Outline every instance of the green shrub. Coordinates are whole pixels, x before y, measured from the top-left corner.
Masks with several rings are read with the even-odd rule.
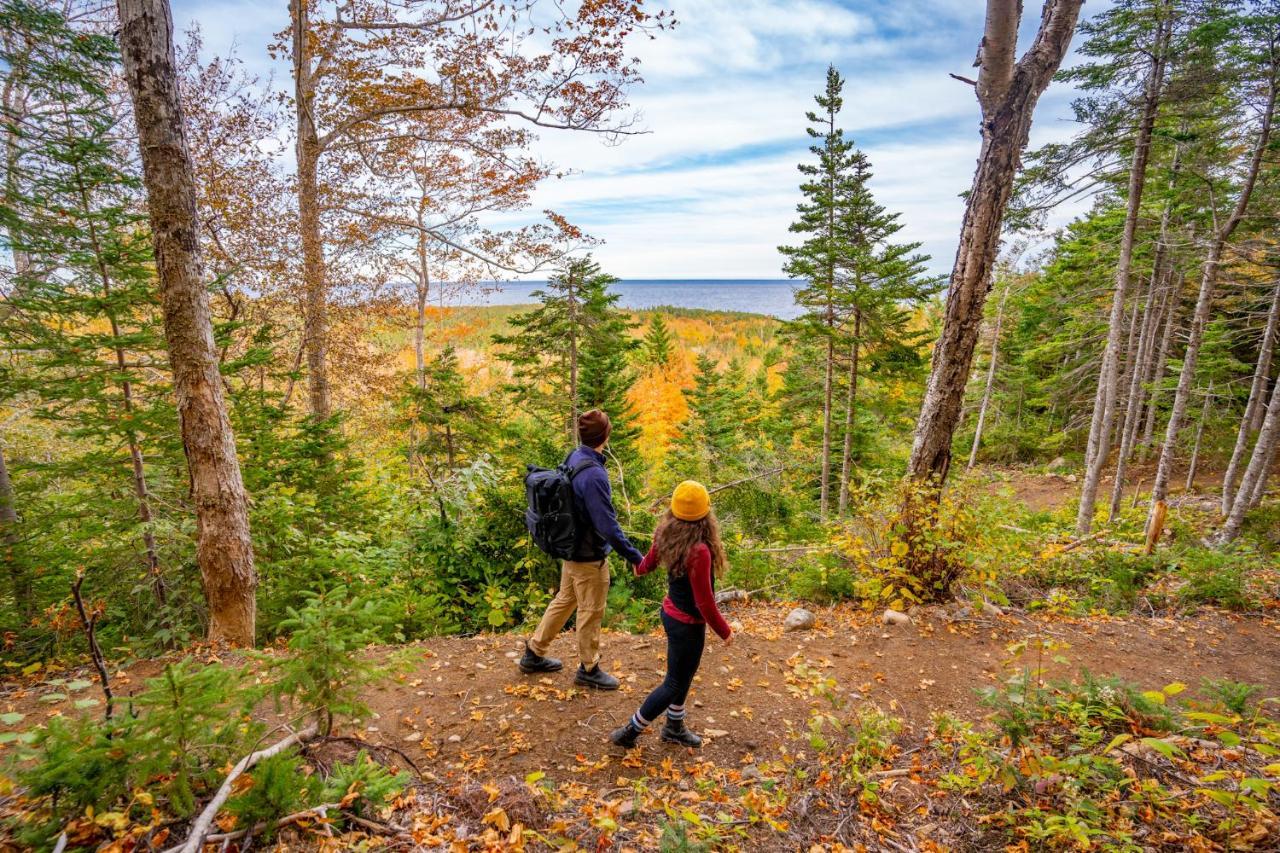
[[[341,802],[351,795],[358,794],[345,808],[360,815],[371,816],[385,808],[412,781],[408,773],[395,772],[374,760],[362,749],[351,762],[335,764],[326,780],[320,800],[324,802]]]
[[[1179,549],[1171,558],[1173,568],[1185,583],[1178,591],[1179,598],[1188,603],[1214,605],[1235,610],[1246,610],[1254,604],[1247,588],[1247,579],[1256,559],[1244,550],[1229,551],[1191,547]]]
[[[30,749],[22,751],[17,776],[31,798],[48,797],[48,823],[33,824],[23,831],[29,843],[38,847],[51,839],[68,817],[90,808],[99,813],[123,809],[149,815],[151,803],[163,813],[182,818],[194,813],[198,800],[222,781],[226,766],[242,756],[263,730],[249,715],[251,693],[243,689],[245,672],[215,665],[201,667],[189,660],[168,666],[162,676],[147,681],[142,691],[131,699],[131,712],[117,714],[112,720],[52,718],[44,729],[38,731]],[[146,803],[132,795],[135,790],[146,790]]]
[[[386,671],[386,665],[373,664],[362,651],[379,637],[383,628],[376,603],[368,599],[350,596],[345,587],[337,587],[329,591],[309,594],[304,608],[289,611],[289,617],[281,622],[282,627],[291,632],[286,658],[272,661],[275,677],[269,689],[277,701],[287,697],[301,710],[318,715],[324,736],[331,731],[336,716],[361,717],[369,712],[362,699],[363,687]]]
[[[1208,698],[1216,700],[1236,715],[1242,716],[1246,714],[1251,699],[1264,688],[1260,685],[1239,682],[1224,678],[1222,679],[1206,679],[1202,685],[1202,691]]]
[[[262,823],[267,825],[261,832],[261,838],[268,840],[275,835],[271,823],[279,818],[299,811],[313,802],[318,783],[313,777],[304,773],[302,758],[294,753],[282,753],[260,762],[247,775],[251,782],[250,786],[228,800],[224,809],[237,818],[237,827],[250,828]]]

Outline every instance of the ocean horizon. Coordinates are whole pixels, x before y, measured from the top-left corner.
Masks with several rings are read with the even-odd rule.
[[[633,310],[647,310],[666,306],[717,311],[732,311],[766,315],[782,319],[793,319],[802,313],[794,299],[794,289],[800,284],[792,279],[690,278],[686,279],[621,279],[609,289],[619,296],[618,306]],[[446,286],[439,304],[448,307],[504,306],[530,304],[536,301],[532,292],[545,288],[546,280],[527,280],[518,282],[486,283],[483,288],[450,292]]]

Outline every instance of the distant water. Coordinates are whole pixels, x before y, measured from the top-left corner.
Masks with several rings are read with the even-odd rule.
[[[763,314],[785,319],[796,318],[800,312],[794,301],[793,288],[796,283],[785,279],[645,279],[641,280],[622,280],[611,287],[611,291],[618,294],[620,307],[639,310],[665,306]],[[532,292],[545,287],[545,282],[527,281],[492,286],[483,291],[444,296],[444,303],[451,306],[506,305],[527,304],[533,302]]]

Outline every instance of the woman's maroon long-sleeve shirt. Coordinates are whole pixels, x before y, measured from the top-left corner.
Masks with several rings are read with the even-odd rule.
[[[716,605],[713,583],[711,552],[705,543],[699,543],[689,550],[685,563],[686,573],[693,591],[695,603],[702,619],[685,612],[675,605],[669,593],[663,601],[663,611],[671,617],[687,624],[707,624],[722,639],[727,640],[732,632]],[[637,576],[643,575],[658,567],[657,549],[655,544],[634,571]]]

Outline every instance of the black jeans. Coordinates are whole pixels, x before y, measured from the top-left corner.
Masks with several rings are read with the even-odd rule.
[[[670,705],[683,705],[698,669],[706,641],[706,624],[687,624],[670,616],[664,610],[660,615],[667,637],[667,671],[663,682],[649,694],[641,706],[639,713],[643,719],[651,722],[666,711]]]

